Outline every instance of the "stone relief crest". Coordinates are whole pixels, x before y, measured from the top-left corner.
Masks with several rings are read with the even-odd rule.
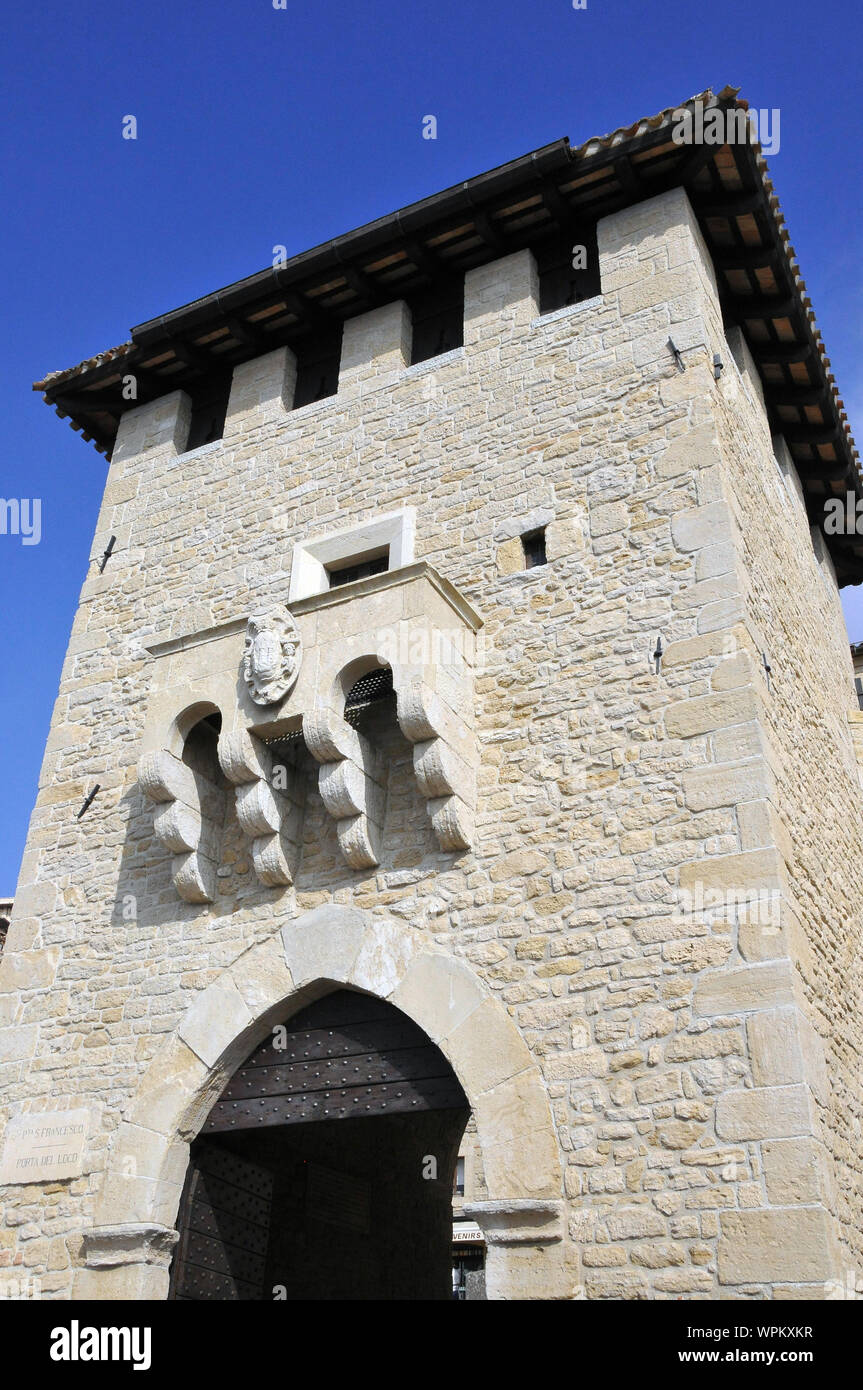
[[[255,703],[261,705],[273,704],[282,699],[293,686],[299,673],[301,658],[301,641],[299,631],[292,616],[284,607],[274,606],[249,617],[247,628],[242,665],[243,678]]]

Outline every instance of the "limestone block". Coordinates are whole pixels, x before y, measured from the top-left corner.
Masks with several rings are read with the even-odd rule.
[[[167,1137],[176,1131],[185,1139],[193,1138],[197,1128],[190,1133],[182,1128],[186,1103],[203,1089],[209,1073],[208,1065],[177,1036],[170,1038],[152,1061],[134,1098],[126,1118],[132,1123]]]
[[[551,1122],[549,1103],[543,1086],[535,1069],[532,1067],[476,1096],[475,1112],[484,1147],[514,1143],[520,1136],[547,1128]]]
[[[726,1092],[718,1098],[716,1110],[716,1130],[720,1138],[727,1140],[755,1140],[783,1138],[811,1134],[813,1129],[812,1105],[808,1088],[801,1085],[766,1087]]]
[[[118,1265],[114,1267],[93,1269],[83,1268],[76,1272],[73,1296],[75,1300],[121,1301],[132,1302],[161,1301],[167,1298],[170,1277],[169,1268],[147,1263]]]
[[[543,1129],[520,1135],[510,1142],[497,1145],[482,1146],[483,1171],[489,1194],[496,1199],[559,1197],[562,1189],[560,1152],[552,1129],[547,1126]]]
[[[286,963],[283,941],[278,934],[259,943],[243,954],[230,968],[229,974],[253,1019],[258,1019],[268,1011],[289,998],[294,988],[294,982]]]
[[[391,1002],[407,1014],[438,1044],[449,1035],[482,1003],[485,996],[473,975],[460,963],[446,956],[427,954],[413,957],[401,982],[391,996]]]
[[[402,300],[370,311],[350,319],[344,324],[339,379],[339,396],[348,397],[372,388],[379,389],[394,380],[396,374],[404,370],[410,363],[411,345],[411,320],[409,308]]]
[[[474,1098],[533,1066],[533,1059],[519,1032],[506,1012],[497,1002],[489,999],[483,1002],[441,1040],[441,1045],[447,1056],[458,1058],[458,1076],[470,1097]]]
[[[692,552],[732,541],[733,537],[731,512],[725,501],[715,501],[673,516],[671,526],[673,539],[678,549],[684,552]]]
[[[164,1179],[157,1180],[136,1176],[125,1176],[121,1173],[110,1172],[106,1177],[97,1200],[97,1214],[100,1224],[113,1225],[154,1222],[172,1227],[177,1218],[183,1183],[181,1177],[171,1181]],[[183,1145],[188,1164],[188,1147]]]
[[[722,1234],[718,1246],[718,1268],[720,1284],[826,1281],[835,1276],[838,1258],[828,1215],[822,1208],[789,1207],[766,1210],[723,1212],[720,1216]]]
[[[18,887],[15,896],[12,920],[13,926],[19,917],[41,917],[53,912],[57,897],[56,885],[47,881],[37,881]]]
[[[524,554],[520,537],[513,537],[498,544],[496,548],[496,563],[498,571],[501,575],[509,575],[520,572],[525,568]]]
[[[354,967],[367,930],[366,918],[358,910],[329,905],[305,913],[299,921],[286,923],[281,932],[287,967],[296,986],[301,986],[319,979],[345,983],[352,982]]]
[[[539,285],[535,259],[528,249],[495,260],[466,272],[465,279],[464,345],[466,350],[482,348],[488,335],[497,341],[518,327],[526,330],[539,313]]]
[[[29,1060],[34,1054],[38,1032],[38,1026],[34,1025],[0,1028],[0,1065],[12,1062]]]
[[[0,959],[0,994],[49,989],[54,982],[60,958],[60,949],[56,947],[46,947],[36,951],[5,951]]]
[[[279,420],[293,405],[297,368],[295,354],[286,346],[234,366],[223,437],[227,440],[232,436]]]
[[[158,451],[176,455],[185,448],[191,416],[191,401],[184,391],[177,391],[122,413],[112,455],[112,472],[121,464],[128,462],[140,455]]]
[[[734,764],[711,764],[686,771],[683,775],[683,788],[687,804],[692,810],[698,812],[723,806],[735,806],[739,803],[771,796],[773,789],[769,769],[763,761],[753,759]]]
[[[760,1086],[780,1086],[805,1081],[823,1106],[829,1103],[830,1088],[825,1065],[823,1044],[800,1008],[780,1008],[756,1013],[747,1019],[747,1037],[754,1081]]]
[[[365,990],[381,999],[388,999],[404,977],[411,961],[423,948],[422,937],[390,922],[376,920],[364,937],[352,971],[352,981],[357,988]]]
[[[828,1176],[828,1160],[822,1145],[811,1139],[800,1138],[765,1142],[761,1147],[768,1200],[773,1206],[821,1204],[829,1209],[831,1202],[830,1182]]]
[[[776,961],[742,968],[715,972],[699,981],[694,994],[694,1013],[703,1016],[727,1015],[762,1010],[769,1010],[795,1002],[795,985],[793,969],[787,957]]]
[[[591,536],[595,538],[614,534],[622,536],[629,524],[629,516],[628,507],[625,501],[614,501],[591,506],[589,514]]]
[[[182,1020],[177,1030],[178,1035],[206,1065],[212,1067],[232,1043],[252,1023],[252,1016],[234,981],[222,976],[204,990]]]
[[[687,738],[713,732],[732,725],[743,724],[757,719],[759,712],[755,688],[751,685],[727,692],[719,692],[675,703],[668,708],[665,714],[665,725],[668,736],[672,738]]]

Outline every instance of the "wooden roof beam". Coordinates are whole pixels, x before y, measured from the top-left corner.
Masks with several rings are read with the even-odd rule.
[[[786,365],[809,361],[812,356],[812,348],[809,343],[795,344],[750,344],[750,349],[757,364],[762,365]]]

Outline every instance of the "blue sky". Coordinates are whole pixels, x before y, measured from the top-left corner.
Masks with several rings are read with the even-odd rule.
[[[694,5],[667,0],[591,0],[575,11],[570,0],[417,0],[364,4],[259,0],[80,0],[77,5],[49,1],[6,10],[2,142],[4,170],[2,384],[6,444],[0,464],[0,496],[42,499],[42,540],[37,546],[0,534],[0,778],[0,896],[14,888],[69,630],[89,555],[107,464],[30,392],[31,381],[126,339],[131,326],[268,265],[278,243],[292,254],[566,134],[577,144],[711,87],[736,84],[752,105],[781,110],[781,147],[769,164],[852,426],[863,437],[863,315],[861,311],[860,13],[857,4],[782,0],[732,0]],[[850,636],[863,640],[863,588],[845,591]],[[138,141],[121,139],[122,119],[132,113],[138,121]],[[437,116],[438,140],[421,139],[422,117]]]

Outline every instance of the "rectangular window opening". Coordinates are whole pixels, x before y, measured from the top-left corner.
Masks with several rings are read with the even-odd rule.
[[[571,228],[564,236],[558,233],[532,248],[536,260],[539,279],[539,300],[540,314],[544,315],[600,295],[601,289],[598,249],[595,226]]]
[[[335,565],[326,567],[330,589],[387,571],[389,567],[389,546],[371,554],[353,558],[348,561],[340,561]]]
[[[855,679],[855,687],[858,699],[858,705],[861,710],[863,710],[863,676],[857,676]]]
[[[184,453],[220,440],[223,436],[231,385],[231,373],[220,372],[189,391],[192,403],[192,409],[189,431]]]
[[[465,1192],[465,1157],[459,1156],[457,1160],[456,1166],[453,1178],[453,1194],[459,1196],[464,1196]]]
[[[416,294],[408,299],[412,320],[411,365],[422,362],[462,346],[464,339],[464,276],[460,275]]]
[[[546,531],[544,527],[521,535],[522,547],[526,570],[547,564],[546,545]]]
[[[342,329],[339,325],[336,329],[312,335],[292,345],[297,358],[297,374],[293,405],[293,409],[336,395],[338,391],[341,353]]]

